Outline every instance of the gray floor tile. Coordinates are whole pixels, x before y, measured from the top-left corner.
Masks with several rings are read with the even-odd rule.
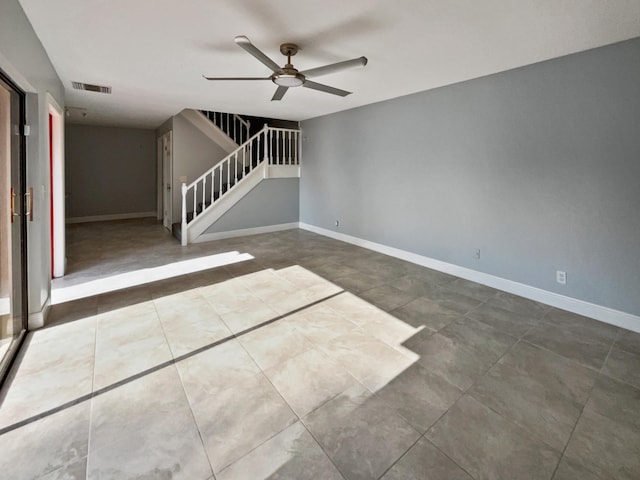
[[[459,293],[466,296],[474,298],[478,300],[485,301],[496,294],[499,291],[491,287],[474,282],[461,278],[457,278],[447,283],[445,288],[448,290]]]
[[[559,451],[563,450],[580,415],[585,401],[595,380],[596,374],[588,368],[579,366],[559,356],[551,357],[549,353],[525,344],[520,344],[515,347],[478,381],[469,392],[475,399],[518,424],[544,442]]]
[[[451,323],[439,331],[440,334],[463,346],[474,353],[478,358],[490,362],[494,362],[500,358],[507,350],[511,346],[516,342],[515,338],[497,330],[481,322],[466,318],[460,318]]]
[[[239,341],[245,349],[260,367],[263,371],[276,366],[299,354],[312,348],[313,344],[300,332],[291,323],[280,320],[279,321],[266,325],[239,337]]]
[[[428,268],[424,267],[419,267],[414,265],[412,269],[410,270],[410,274],[428,283],[428,284],[436,286],[443,285],[454,280],[458,277],[442,272]]]
[[[585,410],[576,427],[565,453],[565,456],[605,479],[614,478],[618,480],[630,480],[640,478],[640,430],[628,424],[616,422],[590,410]]]
[[[327,262],[323,257],[323,262],[316,266],[312,263],[308,264],[304,262],[299,262],[304,266],[327,280],[332,281],[338,278],[358,275],[359,271],[355,269],[337,262]]]
[[[482,303],[482,301],[447,288],[447,283],[432,292],[424,295],[427,299],[434,301],[446,309],[451,310],[463,315],[465,314]]]
[[[236,381],[232,386],[218,392],[215,397],[207,397],[200,401],[190,403],[203,441],[215,474],[236,461],[255,448],[296,421],[297,417],[262,373],[258,373],[251,377]]]
[[[461,316],[459,313],[444,307],[440,304],[426,298],[420,297],[390,312],[393,315],[414,327],[425,327],[436,332]]]
[[[550,479],[561,454],[543,443],[533,439],[522,429],[518,427],[469,396],[463,396],[425,435],[442,451],[476,479]]]
[[[180,375],[182,382],[190,403],[199,403],[211,398],[216,398],[224,390],[232,387],[238,382],[255,376],[260,370],[255,362],[244,349],[237,340],[232,340],[176,363],[176,367]]]
[[[382,478],[382,480],[418,480],[423,479],[446,480],[474,480],[469,475],[435,447],[425,438],[421,438]]]
[[[418,364],[414,364],[402,372],[388,384],[376,392],[377,396],[401,415],[420,433],[424,433],[462,394],[462,390],[448,382],[444,378],[437,376]]]
[[[607,478],[602,477],[589,470],[583,465],[564,456],[561,460],[557,470],[553,477],[553,480],[607,480]]]
[[[200,348],[222,339],[230,337],[232,333],[212,306],[200,296],[197,290],[191,290],[164,297],[153,301],[165,335],[174,358],[190,353]]]
[[[90,404],[88,400],[79,404],[63,410],[12,431],[0,435],[0,477],[15,480],[31,480],[80,461],[87,455],[90,414]]]
[[[583,480],[637,477],[638,388],[634,388],[640,345],[639,335],[404,261],[298,229],[182,246],[157,222],[133,220],[68,226],[69,275],[53,281],[54,290],[113,275],[231,251],[252,254],[255,259],[52,307],[49,328],[33,333],[18,373],[3,393],[0,425],[62,404],[92,391],[96,331],[98,338],[95,387],[108,384],[186,352],[274,318],[284,327],[259,329],[242,340],[266,371],[267,379],[238,340],[232,339],[177,362],[167,391],[153,394],[161,383],[149,384],[156,371],[95,398],[96,442],[89,443],[89,410],[77,413],[75,406],[0,436],[0,451],[16,457],[22,465],[15,477],[54,480],[84,478],[88,455],[89,475],[120,479],[146,472],[151,478],[184,477],[213,480],[212,464],[221,478],[379,478],[456,478],[549,478],[559,454],[545,442],[561,447],[577,407],[587,403],[554,478]],[[313,347],[287,348],[288,331],[295,331]],[[365,299],[343,291],[373,290],[372,298]],[[444,452],[419,435],[435,421],[428,433]],[[163,355],[154,355],[152,346],[164,337]],[[193,441],[194,414],[203,436]],[[298,423],[298,416],[309,422],[314,438]],[[471,387],[471,395],[459,399],[462,389]],[[181,464],[186,451],[195,463]],[[597,372],[611,349],[603,374]],[[35,450],[42,454],[19,460]]]
[[[419,363],[431,372],[438,374],[449,382],[463,390],[468,389],[480,375],[484,374],[492,365],[493,361],[477,357],[474,353],[450,338],[437,333],[432,334],[427,330],[423,330],[404,343],[404,346],[417,354]]]
[[[103,313],[128,307],[136,304],[150,301],[152,299],[151,294],[151,290],[146,286],[141,286],[104,294],[97,297],[97,313]]]
[[[39,480],[86,480],[87,458],[85,458],[69,465],[65,466],[37,479]]]
[[[364,388],[357,386],[341,394],[304,418],[304,423],[347,480],[378,478],[419,438],[419,434],[400,416]]]
[[[586,402],[598,376],[597,372],[568,360],[564,357],[545,350],[523,341],[520,341],[499,362],[516,370],[520,375],[530,377],[545,385],[549,389],[577,403],[582,404]]]
[[[259,301],[255,301],[247,303],[241,309],[232,311],[227,313],[220,313],[221,318],[230,330],[234,333],[239,333],[252,328],[266,323],[281,317],[280,312],[268,305]]]
[[[270,369],[264,373],[298,416],[302,417],[343,391],[357,384],[356,380],[335,360],[312,348]]]
[[[99,317],[96,338],[94,383],[94,389],[99,389],[121,381],[146,370],[151,369],[171,360],[171,352],[159,320],[152,302],[119,309]]]
[[[372,391],[376,391],[391,381],[416,361],[418,357],[413,352],[400,348],[395,348],[365,333],[354,332],[339,337],[327,344],[317,346],[323,353],[339,362],[342,366],[346,370],[361,383]]]
[[[355,293],[359,293],[377,287],[384,285],[388,282],[388,278],[383,276],[375,275],[364,275],[360,272],[349,274],[342,276],[333,278],[331,281],[336,285],[348,291]]]
[[[390,285],[384,285],[360,292],[359,296],[374,305],[386,311],[393,310],[401,306],[406,304],[415,299],[417,295],[405,292]]]
[[[619,329],[618,335],[616,341],[616,345],[621,349],[628,352],[640,355],[640,333],[638,333],[623,329]]]
[[[599,414],[617,422],[630,425],[634,427],[640,431],[640,390],[625,383],[620,382],[603,375],[600,375],[586,405],[585,409]]]
[[[567,311],[549,307],[549,309],[541,319],[545,323],[573,332],[579,332],[601,340],[607,344],[618,337],[619,328],[602,322]]]
[[[604,363],[613,341],[604,339],[587,331],[576,328],[558,326],[554,326],[547,324],[540,324],[525,335],[524,339],[529,342],[549,350],[590,367],[600,369]]]
[[[361,331],[358,326],[347,318],[346,315],[342,315],[325,304],[326,303],[322,303],[286,318],[284,321],[291,324],[295,329],[316,345],[321,345],[330,342],[334,339],[352,332],[356,330]]]
[[[0,412],[0,428],[65,405],[91,393],[93,380],[95,340],[95,318],[84,319],[32,333],[26,341],[14,367],[14,373],[5,383]],[[66,338],[57,334],[58,327],[66,333]]]
[[[95,398],[93,402],[87,475],[88,479],[164,478],[181,479],[207,478],[212,472],[178,375],[174,366],[170,366],[112,390]]]
[[[614,345],[603,367],[602,372],[610,376],[640,388],[640,355],[628,352],[621,349],[616,345]]]
[[[97,297],[90,297],[51,306],[48,316],[46,320],[47,325],[58,325],[62,323],[67,323],[93,316],[97,314]]]
[[[217,480],[277,479],[304,480],[314,480],[318,479],[329,480],[342,480],[343,478],[336,468],[305,428],[300,422],[296,422],[243,457],[216,475]]]
[[[408,275],[406,276],[394,279],[390,284],[394,287],[405,292],[418,296],[423,296],[433,292],[437,287],[437,285],[428,282],[423,279],[413,275]]]
[[[490,304],[486,303],[473,309],[466,314],[467,317],[487,324],[501,331],[516,337],[521,337],[537,324],[536,318],[525,315],[508,311]]]
[[[486,302],[490,305],[516,313],[536,318],[540,318],[548,309],[546,305],[518,296],[505,292],[498,292]]]

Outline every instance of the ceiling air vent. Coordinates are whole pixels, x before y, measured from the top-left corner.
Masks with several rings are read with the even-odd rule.
[[[82,90],[95,92],[102,93],[111,94],[111,87],[89,84],[78,82],[72,82],[73,89]]]

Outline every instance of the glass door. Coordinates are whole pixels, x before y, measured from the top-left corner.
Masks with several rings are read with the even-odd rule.
[[[27,323],[26,292],[26,221],[31,203],[25,180],[26,175],[25,148],[22,126],[24,122],[24,94],[0,73],[0,382],[3,380],[26,332]]]

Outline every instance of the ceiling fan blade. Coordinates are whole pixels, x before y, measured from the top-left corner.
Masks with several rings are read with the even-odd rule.
[[[272,101],[278,101],[282,99],[284,95],[287,91],[289,87],[282,86],[278,86],[271,100]]]
[[[365,66],[368,62],[366,57],[362,56],[351,60],[344,61],[315,68],[300,72],[302,74],[306,77],[315,77],[332,73],[343,70],[349,68],[359,66]]]
[[[236,36],[235,41],[239,46],[249,53],[274,72],[280,71],[281,67],[251,43],[251,41],[245,36]]]
[[[207,80],[231,80],[235,81],[236,80],[271,80],[271,77],[208,77],[203,75],[203,77]]]
[[[344,97],[351,94],[353,92],[350,92],[314,82],[305,80],[302,86],[308,88],[340,96]]]

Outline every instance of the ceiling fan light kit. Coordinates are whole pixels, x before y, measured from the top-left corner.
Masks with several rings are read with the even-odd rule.
[[[246,36],[237,36],[234,41],[242,48],[274,72],[268,77],[203,77],[208,80],[220,81],[237,80],[271,80],[278,87],[271,101],[280,101],[288,89],[301,86],[343,97],[352,93],[334,87],[309,81],[306,77],[314,77],[332,73],[356,66],[365,66],[368,61],[365,56],[315,68],[301,72],[296,69],[291,62],[291,57],[298,53],[299,47],[294,43],[283,43],[280,47],[280,52],[287,57],[287,62],[283,68],[252,44]]]

